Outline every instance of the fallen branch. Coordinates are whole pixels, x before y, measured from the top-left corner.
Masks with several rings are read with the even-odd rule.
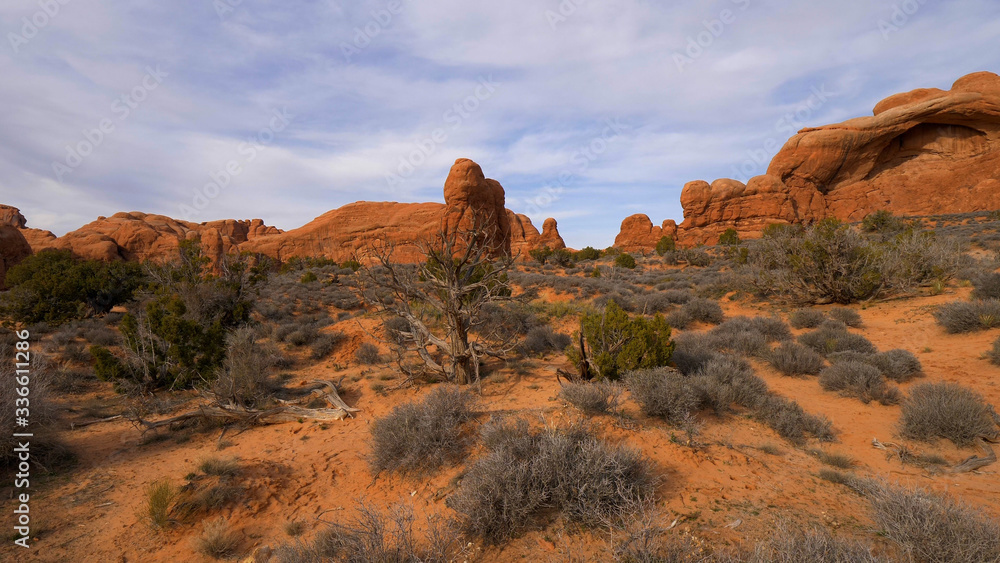
[[[314,381],[311,396],[318,396],[327,401],[331,408],[307,408],[300,405],[305,399],[294,401],[278,401],[278,406],[263,410],[246,409],[231,405],[224,405],[217,402],[201,406],[196,410],[157,421],[149,421],[139,418],[138,423],[142,424],[147,431],[194,419],[212,419],[249,425],[278,423],[302,420],[317,420],[321,421],[342,420],[348,417],[353,417],[353,412],[360,412],[360,409],[349,406],[340,398],[335,383],[324,381]]]
[[[122,415],[115,415],[106,418],[83,422],[75,423],[71,423],[71,429],[83,428],[95,424],[102,423],[117,420],[122,418]]]
[[[951,472],[956,473],[971,472],[996,462],[997,456],[993,448],[983,438],[976,438],[976,444],[984,455],[984,457],[972,456],[968,458],[961,463],[952,468]]]

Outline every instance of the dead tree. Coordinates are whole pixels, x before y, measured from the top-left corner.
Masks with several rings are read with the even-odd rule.
[[[503,327],[489,321],[485,314],[491,306],[511,299],[511,289],[506,275],[514,262],[508,251],[497,246],[496,226],[490,217],[478,216],[471,228],[442,229],[429,243],[417,244],[424,261],[419,264],[401,264],[394,256],[397,247],[385,241],[370,245],[362,262],[367,264],[361,271],[361,289],[364,300],[383,312],[406,320],[407,329],[399,331],[398,347],[399,355],[416,354],[424,368],[442,375],[449,381],[465,385],[479,379],[481,365],[486,357],[505,358],[513,349],[516,341]]]

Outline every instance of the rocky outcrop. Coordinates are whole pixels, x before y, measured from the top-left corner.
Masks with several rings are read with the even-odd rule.
[[[885,209],[901,216],[967,212],[1000,209],[1000,76],[985,71],[960,78],[949,91],[925,88],[891,96],[876,104],[872,116],[853,119],[839,124],[803,129],[788,141],[770,163],[767,173],[750,179],[746,185],[734,180],[698,181],[685,184],[681,197],[685,220],[678,228],[678,241],[684,244],[713,243],[725,229],[734,228],[745,238],[757,236],[768,223],[810,223],[828,217],[857,222],[874,211]]]
[[[16,208],[0,205],[0,224],[19,233],[35,252],[46,249],[67,249],[84,258],[101,260],[160,261],[174,257],[181,240],[200,240],[204,254],[217,263],[225,254],[236,251],[259,253],[283,261],[293,257],[323,257],[339,261],[355,258],[376,241],[394,244],[396,259],[410,262],[422,260],[421,243],[432,241],[443,229],[468,229],[478,222],[485,224],[497,253],[510,253],[512,248],[526,252],[536,247],[565,248],[554,219],[546,220],[541,234],[526,216],[515,214],[504,208],[505,194],[499,182],[485,177],[479,165],[469,159],[459,159],[452,168],[444,187],[444,203],[356,202],[327,212],[302,227],[286,232],[264,224],[259,218],[247,221],[229,220],[194,223],[159,215],[136,212],[118,213],[110,217],[104,217],[58,238],[49,232],[26,228],[26,221]]]
[[[511,251],[511,231],[505,204],[505,192],[500,183],[495,180],[486,178],[480,166],[472,160],[459,158],[452,167],[444,184],[445,212],[442,221],[442,231],[447,232],[477,229],[483,231],[488,238],[486,242],[496,255],[509,255]]]
[[[6,287],[4,281],[8,270],[32,254],[32,250],[27,241],[18,228],[9,224],[0,224],[0,289]]]
[[[508,220],[511,231],[511,250],[514,255],[526,259],[530,250],[546,246],[553,250],[566,248],[565,243],[558,231],[557,221],[550,217],[543,222],[543,229],[540,234],[527,216],[514,213],[507,209]]]
[[[83,258],[97,260],[160,261],[175,256],[180,241],[191,239],[202,240],[204,254],[214,261],[247,241],[260,236],[281,233],[277,228],[265,226],[260,219],[247,221],[225,220],[206,223],[195,223],[173,219],[167,216],[137,212],[122,212],[109,217],[100,217],[95,221],[61,237],[53,239],[43,239],[33,244],[36,251],[46,248],[68,249]]]
[[[433,240],[442,230],[469,229],[478,221],[490,232],[493,247],[500,253],[510,253],[526,257],[529,250],[548,244],[552,248],[565,248],[554,220],[547,221],[541,235],[528,218],[504,208],[505,194],[500,182],[485,177],[480,166],[469,159],[457,159],[444,184],[444,203],[357,202],[330,211],[302,227],[278,235],[262,237],[240,246],[241,250],[261,253],[282,261],[294,256],[321,256],[339,261],[356,257],[372,244],[387,242],[394,246],[394,259],[410,262],[423,260],[422,244]]]
[[[664,221],[661,226],[654,226],[648,216],[644,214],[637,214],[627,217],[621,224],[620,231],[615,240],[614,247],[626,252],[648,252],[654,249],[664,235],[676,239],[677,227],[675,221],[669,219]]]

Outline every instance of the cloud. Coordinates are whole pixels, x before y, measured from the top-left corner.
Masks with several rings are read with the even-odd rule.
[[[70,0],[27,42],[9,43],[40,8],[35,3],[8,3],[1,7],[0,102],[7,110],[0,114],[0,201],[21,207],[32,225],[62,233],[123,209],[176,215],[234,159],[242,169],[198,214],[200,219],[260,217],[283,228],[294,228],[332,208],[357,200],[439,201],[448,167],[458,157],[472,157],[506,187],[510,207],[537,222],[555,216],[570,246],[609,246],[623,217],[641,210],[657,224],[665,218],[681,219],[680,189],[688,180],[735,176],[743,169],[760,172],[794,126],[817,125],[869,113],[879,98],[917,87],[948,88],[961,74],[1000,68],[1000,54],[990,47],[1000,32],[1000,6],[987,0],[960,0],[948,3],[855,0],[833,3],[744,0],[660,3],[637,0],[614,3],[512,0],[498,4],[372,0],[348,3],[246,0],[220,15],[210,1]],[[52,167],[106,118],[115,127],[72,172],[57,177]],[[272,112],[284,109],[296,117],[247,163],[239,148],[268,127]],[[169,75],[122,119],[113,105],[141,85],[149,69],[159,66]],[[609,119],[626,124],[627,129],[599,144]],[[816,88],[836,94],[804,112]],[[483,80],[495,83],[495,91],[480,97]]]

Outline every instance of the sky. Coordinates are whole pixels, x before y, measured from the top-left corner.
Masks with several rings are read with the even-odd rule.
[[[678,197],[686,181],[727,177],[743,180],[764,172],[771,157],[796,130],[869,114],[880,98],[919,87],[949,88],[956,79],[972,71],[1000,71],[1000,4],[994,0],[840,0],[834,3],[779,0],[660,1],[646,0],[509,0],[498,2],[386,0],[339,2],[312,0],[4,0],[0,16],[0,202],[20,208],[31,226],[61,234],[118,211],[145,211],[198,222],[226,218],[257,218],[286,230],[296,228],[331,209],[355,201],[443,201],[442,185],[455,158],[471,158],[505,187],[507,208],[528,215],[536,226],[553,216],[570,247],[610,246],[625,216],[645,212],[655,223],[683,217]]]

